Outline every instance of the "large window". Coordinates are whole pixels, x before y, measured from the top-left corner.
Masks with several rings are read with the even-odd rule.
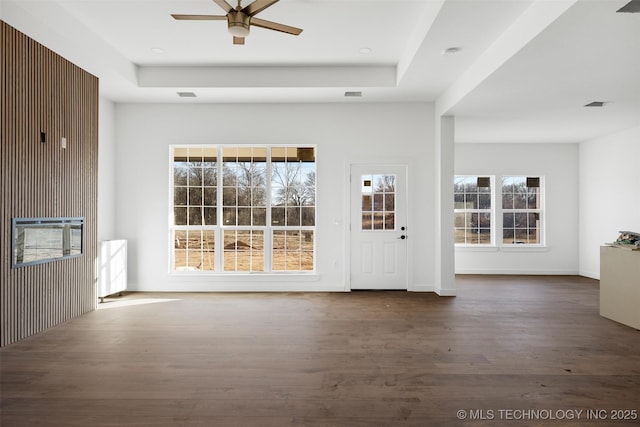
[[[459,244],[476,245],[489,245],[493,243],[492,222],[492,208],[491,177],[465,176],[456,176],[454,184],[454,200],[455,216],[454,220],[455,228],[455,243]]]
[[[307,272],[315,270],[316,159],[314,147],[240,146],[174,146],[172,150],[172,176],[171,185],[173,194],[171,215],[172,271],[211,272]]]
[[[540,177],[512,176],[503,176],[502,181],[502,214],[503,244],[541,244],[541,196]]]
[[[455,244],[459,246],[492,246],[497,244],[501,246],[522,245],[543,245],[543,215],[542,178],[538,176],[503,176],[496,179],[492,176],[454,176],[454,212]]]

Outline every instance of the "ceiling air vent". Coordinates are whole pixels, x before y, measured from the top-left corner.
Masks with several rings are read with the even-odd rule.
[[[605,104],[605,102],[601,101],[594,101],[590,103],[589,103],[583,106],[586,107],[603,107]]]
[[[195,98],[196,96],[197,95],[193,92],[177,92],[178,96],[184,98]]]
[[[360,91],[346,91],[344,94],[345,97],[360,97],[362,96],[362,92]]]
[[[631,0],[631,1],[621,8],[616,11],[618,13],[640,13],[640,0]]]

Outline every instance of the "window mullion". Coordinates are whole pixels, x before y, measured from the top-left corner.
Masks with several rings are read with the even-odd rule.
[[[272,217],[271,213],[272,199],[272,158],[271,147],[267,148],[266,181],[266,221],[264,235],[264,272],[272,272],[272,262],[273,256],[272,252],[273,248]]]
[[[223,211],[222,207],[223,195],[223,147],[219,146],[217,148],[217,162],[216,167],[217,171],[216,190],[216,229],[214,238],[215,242],[215,271],[220,272],[224,271],[223,260],[224,259],[223,254],[224,250],[223,243],[224,241],[222,227]]]

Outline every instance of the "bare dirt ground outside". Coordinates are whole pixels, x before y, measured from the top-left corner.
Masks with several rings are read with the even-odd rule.
[[[314,271],[314,244],[312,231],[274,231],[271,271]],[[265,271],[264,236],[262,231],[226,231],[225,235],[223,253],[224,271],[248,272]],[[195,232],[177,231],[174,255],[174,270],[215,271],[215,252],[213,231],[204,231],[202,236],[200,231]]]

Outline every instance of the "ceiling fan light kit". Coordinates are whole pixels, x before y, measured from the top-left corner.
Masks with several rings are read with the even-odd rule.
[[[233,43],[237,45],[243,45],[245,37],[249,35],[251,25],[267,29],[281,32],[293,35],[299,35],[303,30],[299,28],[289,26],[253,17],[258,13],[279,1],[280,0],[256,0],[243,8],[241,6],[241,0],[238,0],[235,10],[226,0],[212,0],[217,4],[228,14],[224,15],[198,15],[172,14],[172,17],[177,20],[227,20],[228,28],[229,33],[233,36]]]
[[[245,14],[241,11],[234,12],[233,11],[228,13],[227,17],[228,21],[228,30],[231,35],[235,37],[245,37],[249,35],[250,31],[249,29],[250,25],[250,17]]]

